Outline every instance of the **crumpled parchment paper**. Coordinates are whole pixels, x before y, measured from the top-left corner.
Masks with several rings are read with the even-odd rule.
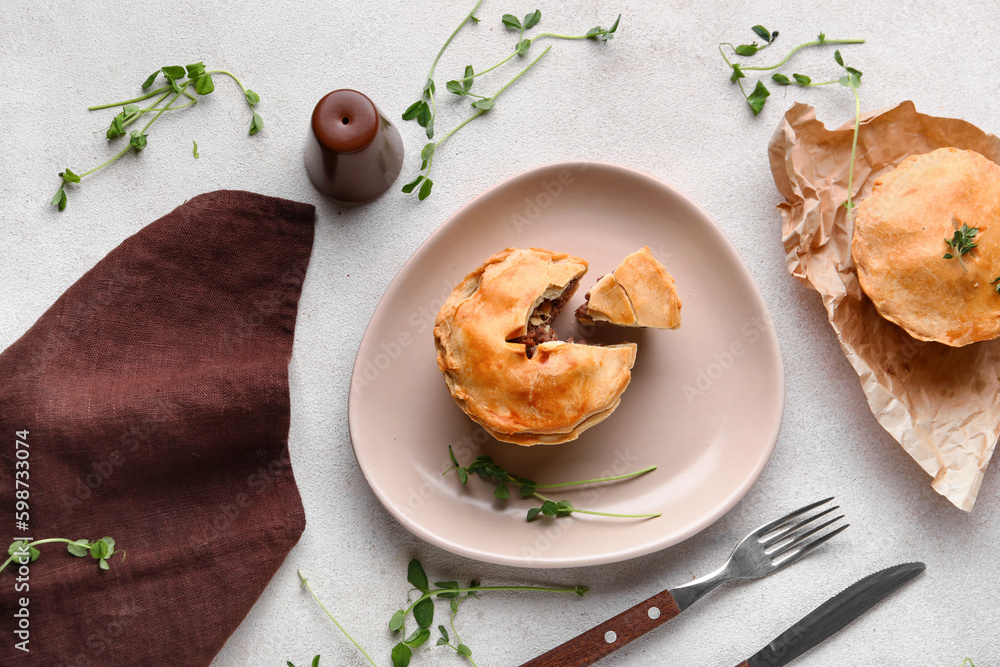
[[[783,221],[782,234],[788,268],[793,277],[821,294],[830,322],[850,363],[854,366],[875,417],[933,479],[932,487],[962,510],[971,511],[1000,431],[1000,339],[957,348],[913,339],[903,329],[881,317],[860,287],[850,249],[853,227],[845,207],[854,120],[832,131],[816,119],[813,107],[796,103],[785,115],[769,145],[770,164],[776,186],[786,201],[778,205]],[[919,114],[910,101],[862,116],[854,177],[855,203],[869,194],[876,179],[895,167],[907,157],[947,146],[973,150],[1000,164],[1000,139],[964,121]]]

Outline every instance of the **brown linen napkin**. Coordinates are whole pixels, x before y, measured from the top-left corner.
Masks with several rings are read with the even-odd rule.
[[[0,574],[0,665],[207,665],[244,618],[304,529],[305,517],[286,449],[290,414],[287,368],[291,354],[298,302],[312,247],[315,214],[312,206],[245,192],[219,191],[197,196],[125,241],[71,287],[32,327],[0,356],[0,512],[4,546],[21,537],[114,538],[128,557],[113,557],[110,571],[101,571],[93,558],[75,558],[60,544],[44,545],[26,580],[31,590],[16,592],[14,567]],[[16,528],[14,475],[17,467],[15,432],[28,431],[29,529]],[[29,653],[16,648],[17,611],[28,597]]]

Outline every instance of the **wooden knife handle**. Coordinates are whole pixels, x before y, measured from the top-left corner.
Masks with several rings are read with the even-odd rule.
[[[662,624],[679,614],[680,610],[670,592],[665,590],[624,612],[585,632],[542,655],[525,663],[520,667],[584,667],[590,665]]]
[[[750,667],[749,664],[747,660],[742,661],[737,667]]]

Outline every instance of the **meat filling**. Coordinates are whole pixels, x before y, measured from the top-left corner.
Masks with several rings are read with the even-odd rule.
[[[585,301],[579,307],[575,312],[575,317],[580,320],[591,321],[588,311],[590,294],[589,291],[585,296]]]
[[[529,318],[525,335],[511,339],[507,342],[517,343],[525,345],[525,352],[528,359],[532,358],[535,348],[542,343],[559,340],[558,333],[551,328],[551,323],[565,307],[577,288],[578,280],[576,279],[569,283],[564,291],[557,299],[541,301]],[[568,342],[573,342],[571,338]]]

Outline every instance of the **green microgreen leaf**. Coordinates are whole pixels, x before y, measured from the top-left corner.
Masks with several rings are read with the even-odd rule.
[[[734,50],[736,54],[742,56],[746,56],[746,57],[755,55],[759,49],[755,41],[753,44],[744,44],[736,46]]]
[[[436,145],[435,143],[427,143],[421,151],[422,165],[421,169],[425,169],[428,167],[430,160],[433,156]]]
[[[531,44],[531,39],[521,39],[518,43],[516,47],[516,51],[519,55],[523,55],[527,53],[530,48]]]
[[[418,199],[421,201],[425,200],[430,194],[433,186],[433,182],[429,178],[425,178],[423,182],[420,187],[418,194]]]
[[[603,35],[601,39],[605,43],[612,39],[618,27],[621,17],[620,13],[616,18],[616,19],[611,28],[608,29]]]
[[[394,646],[391,652],[391,659],[393,667],[408,667],[412,655],[412,651],[407,645],[401,642]]]
[[[313,660],[311,664],[311,667],[319,667],[320,655],[316,655]]]
[[[844,62],[839,50],[840,49],[836,50],[835,49],[834,58],[838,65],[844,66]]]
[[[484,98],[473,102],[471,106],[475,108],[483,110],[487,110],[491,109],[494,105],[495,101],[493,98]]]
[[[430,630],[425,627],[419,627],[406,639],[405,639],[403,643],[412,648],[418,647],[425,643],[430,636]]]
[[[152,86],[152,85],[161,71],[160,68],[154,72],[145,80],[141,86],[142,89],[145,90]]]
[[[821,44],[825,43],[826,37],[825,33],[824,32],[820,32],[818,36],[818,40]]]
[[[469,647],[464,644],[459,644],[456,649],[458,653],[466,657],[471,657],[473,651]]]
[[[115,116],[106,132],[106,136],[109,140],[125,134],[124,126],[125,116],[124,111]]]
[[[779,73],[774,73],[771,77],[773,81],[781,85],[790,85],[791,81],[786,75]]]
[[[771,43],[772,39],[771,33],[761,25],[756,25],[751,28],[757,35],[767,43]]]
[[[245,97],[247,101],[250,106],[254,106],[260,102],[260,98],[258,94],[248,88],[245,92]]]
[[[420,182],[426,178],[422,175],[419,175],[412,181],[406,184],[402,187],[402,191],[408,194],[412,192]]]
[[[471,65],[467,65],[464,72],[463,79],[463,83],[464,89],[466,93],[470,92],[473,84],[473,78],[475,75],[473,67]]]
[[[394,613],[389,622],[389,627],[392,632],[398,632],[402,628],[405,616],[404,610],[400,609]]]
[[[206,68],[203,62],[200,62],[188,65],[186,67],[187,74],[190,79],[194,80],[202,76],[205,72]]]
[[[435,582],[435,585],[442,589],[459,589],[460,587],[457,581],[448,581],[446,582]],[[436,597],[443,599],[450,599],[458,596],[458,593],[439,593]]]
[[[77,557],[86,557],[89,553],[89,540],[85,539],[79,539],[74,544],[70,544],[66,547],[69,553]]]
[[[207,95],[211,93],[215,90],[215,86],[210,74],[204,74],[198,77],[195,83],[195,90],[200,95]]]
[[[502,17],[502,22],[505,27],[509,29],[518,30],[522,30],[522,25],[519,19],[515,16],[511,14],[504,14]]]
[[[110,568],[107,559],[103,558],[99,560],[99,565],[100,569],[105,570],[109,570]]]
[[[464,96],[468,93],[462,81],[455,80],[451,80],[446,83],[446,89],[447,91],[460,96]]]
[[[438,629],[441,634],[438,645],[445,644],[449,643],[450,641],[449,635],[447,629],[443,625],[439,625]]]
[[[252,121],[249,130],[248,134],[253,135],[260,131],[264,126],[263,120],[259,114],[255,111],[253,112]]]
[[[408,564],[407,579],[415,588],[422,592],[427,592],[429,587],[427,576],[422,567],[420,561],[416,559],[412,559]]]
[[[510,498],[510,494],[509,489],[506,482],[501,482],[496,488],[494,494],[496,498],[501,500]]]
[[[168,79],[176,80],[184,77],[186,73],[186,69],[181,66],[167,66],[160,69]]]
[[[527,30],[537,25],[541,17],[541,13],[539,9],[537,9],[533,12],[529,13],[525,15],[523,25],[524,30]]]
[[[66,208],[67,202],[67,197],[64,189],[60,187],[50,203],[50,205],[57,206],[58,210],[62,211]]]
[[[735,83],[740,79],[745,78],[745,75],[738,64],[734,63],[731,65],[732,69],[732,73],[729,80],[733,83]]]
[[[423,100],[419,100],[412,104],[403,112],[402,117],[403,120],[410,120],[416,118],[420,110],[421,106],[427,105]]]
[[[538,515],[542,511],[542,507],[537,507],[531,508],[527,511],[527,521],[533,521]]]
[[[79,183],[81,180],[80,176],[76,175],[71,169],[68,168],[64,171],[59,174],[62,178],[65,183]]]
[[[197,159],[201,156],[200,155],[198,151],[198,147],[197,143],[194,139],[193,141],[193,156],[196,160]]]
[[[143,150],[147,145],[147,135],[138,130],[130,132],[130,138],[129,142],[132,148],[137,151]]]
[[[416,604],[413,609],[413,615],[419,626],[425,628],[429,627],[433,624],[434,610],[434,604],[432,598],[425,598]]]
[[[794,73],[793,77],[799,85],[808,86],[811,82],[811,78],[805,75]]]
[[[426,128],[430,125],[432,118],[432,112],[430,106],[425,102],[421,102],[421,106],[417,110],[416,118],[419,125]]]
[[[766,99],[770,94],[770,93],[762,81],[758,81],[754,90],[747,98],[747,101],[753,112],[754,116],[758,115],[764,106]]]

